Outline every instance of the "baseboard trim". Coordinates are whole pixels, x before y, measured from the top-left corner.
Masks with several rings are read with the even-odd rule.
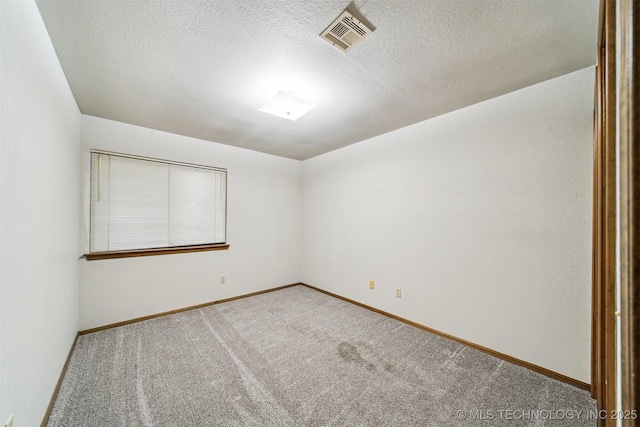
[[[48,423],[51,414],[65,375],[80,334],[77,333],[68,354],[53,392],[47,408],[43,417],[40,427],[45,427]]]
[[[303,284],[301,283],[292,283],[294,284],[285,285],[260,291],[255,292],[219,300],[199,304],[177,309],[154,314],[123,321],[102,326],[79,331],[79,335],[83,335],[97,332],[114,328],[147,320],[183,312],[232,301],[271,292]]]
[[[407,319],[401,317],[333,293],[305,283],[300,284],[314,290],[342,300],[404,323],[462,344],[514,364],[557,380],[590,392],[590,384],[581,381],[537,365],[522,360],[477,344],[467,341]]]

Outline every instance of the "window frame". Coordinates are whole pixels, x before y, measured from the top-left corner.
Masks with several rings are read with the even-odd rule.
[[[89,243],[89,251],[82,256],[89,261],[96,260],[122,258],[148,256],[173,254],[224,250],[228,250],[230,246],[227,240],[228,188],[228,170],[224,168],[210,166],[169,160],[103,150],[95,149],[90,149],[90,158],[95,154],[126,158],[136,160],[146,161],[192,168],[197,168],[221,172],[225,173],[224,188],[224,232],[225,242],[157,247],[107,251],[91,251],[91,243]],[[89,242],[93,237],[92,233],[91,212],[91,207],[92,187],[90,184],[89,193],[89,223],[88,232]],[[91,182],[92,170],[90,161],[89,174],[89,181]]]

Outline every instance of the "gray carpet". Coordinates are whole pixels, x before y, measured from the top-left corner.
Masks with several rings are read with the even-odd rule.
[[[81,336],[78,341],[49,421],[48,426],[249,426],[314,426],[335,425],[364,426],[551,425],[571,426],[596,425],[595,420],[588,420],[587,411],[595,411],[595,403],[586,392],[459,344],[302,286],[296,286],[273,292]]]

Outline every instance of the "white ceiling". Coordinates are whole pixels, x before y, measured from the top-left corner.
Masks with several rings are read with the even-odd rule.
[[[349,4],[347,0],[190,0],[180,1],[158,0],[36,0],[81,113],[297,159],[304,159],[576,70],[595,64],[599,0],[356,0],[352,4],[376,29],[372,34],[345,54],[318,36]],[[258,110],[279,91],[288,91],[319,106],[295,123],[263,113]]]

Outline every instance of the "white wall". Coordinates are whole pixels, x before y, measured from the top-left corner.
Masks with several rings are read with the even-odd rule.
[[[60,373],[78,329],[78,290],[80,155],[81,117],[34,1],[0,1],[0,10],[0,182],[0,422],[3,426],[10,414],[14,414],[14,426],[35,426],[40,424]]]
[[[585,382],[590,382],[590,254],[594,68],[588,68],[359,143],[303,162],[303,278],[304,282]],[[402,299],[394,298],[395,287],[402,287]],[[376,280],[376,290],[368,290],[368,280]]]
[[[91,148],[225,168],[228,168],[227,241],[231,245],[229,251],[220,251],[92,261],[81,261],[81,300],[80,329],[87,329],[143,316],[217,300],[298,282],[301,274],[301,162],[238,148],[84,115],[82,118],[84,204],[83,247],[88,250],[88,156]],[[226,284],[219,284],[219,275],[226,275]]]

